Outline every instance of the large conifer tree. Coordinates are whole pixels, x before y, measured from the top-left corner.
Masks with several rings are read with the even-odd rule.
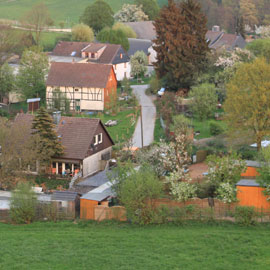
[[[63,152],[63,147],[57,136],[57,134],[54,129],[55,126],[54,126],[52,118],[44,108],[40,108],[37,112],[32,125],[33,134],[36,135],[36,147],[38,148],[39,160],[43,163],[48,163],[53,156],[60,156]]]
[[[193,0],[186,0],[180,3],[175,3],[174,0],[169,0],[168,6],[163,7],[158,18],[156,19],[154,23],[156,30],[157,36],[154,41],[155,45],[154,48],[157,53],[157,62],[154,64],[156,72],[159,78],[163,78],[165,86],[172,90],[176,91],[181,88],[189,89],[195,79],[203,68],[207,53],[209,49],[206,39],[206,34],[207,30],[206,23],[207,22],[206,17],[202,14],[201,9],[199,4]]]

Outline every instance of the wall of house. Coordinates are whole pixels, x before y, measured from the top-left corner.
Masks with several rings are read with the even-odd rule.
[[[151,65],[157,61],[157,54],[155,50],[154,50],[152,46],[148,48],[148,54],[149,52],[148,59],[148,64]]]
[[[101,165],[102,155],[109,152],[111,153],[112,148],[111,146],[107,148],[92,155],[88,157],[83,160],[83,177],[85,177],[94,173],[101,170]]]
[[[128,63],[121,63],[114,65],[113,66],[114,70],[116,75],[117,81],[121,81],[122,80],[126,77],[126,78],[130,78],[131,74],[131,66],[130,62],[126,62]]]
[[[237,198],[239,201],[239,205],[244,206],[253,206],[259,209],[270,209],[270,202],[268,202],[266,198],[267,198],[263,193],[264,188],[258,187],[238,186],[237,187]]]
[[[100,88],[96,88],[76,87],[65,87],[63,86],[59,87],[47,86],[46,91],[46,100],[48,108],[51,106],[53,98],[53,90],[58,88],[61,92],[65,94],[66,96],[70,101],[70,109],[71,111],[76,110],[76,105],[80,105],[80,111],[103,111],[104,109],[104,89]]]
[[[111,71],[107,85],[104,91],[104,104],[106,109],[106,104],[109,104],[112,97],[117,97],[117,81],[116,76],[114,70],[115,69],[111,69]]]

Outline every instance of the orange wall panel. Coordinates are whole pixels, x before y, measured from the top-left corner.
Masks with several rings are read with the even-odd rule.
[[[80,218],[83,219],[90,219],[94,220],[95,219],[95,215],[94,210],[96,205],[98,205],[98,201],[93,201],[84,199],[80,199]]]
[[[239,201],[239,205],[244,206],[253,206],[260,209],[262,208],[265,209],[270,209],[270,202],[267,201],[265,196],[262,191],[264,190],[264,188],[258,187],[257,187],[237,186],[237,198]]]
[[[112,67],[110,74],[106,87],[104,90],[104,103],[105,107],[108,102],[110,102],[111,95],[112,96],[117,95],[117,81],[115,73]]]
[[[244,177],[255,177],[260,174],[258,173],[256,168],[252,167],[247,167],[247,168],[246,172],[242,173],[241,176]]]

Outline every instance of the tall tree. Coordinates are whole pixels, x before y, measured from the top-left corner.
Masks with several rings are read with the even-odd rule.
[[[87,25],[93,29],[95,33],[97,33],[102,29],[105,27],[110,27],[113,25],[114,21],[113,14],[114,14],[111,8],[105,1],[101,0],[97,0],[97,1],[90,5],[85,8],[84,12],[80,18],[80,21]]]
[[[206,57],[209,50],[205,37],[207,31],[206,22],[206,18],[202,13],[200,9],[200,5],[196,3],[192,0],[188,0],[178,4],[171,0],[169,0],[168,6],[163,7],[158,18],[155,20],[154,25],[156,29],[157,37],[154,41],[155,46],[153,46],[157,53],[157,60],[154,64],[156,72],[159,78],[165,77],[166,86],[170,89],[176,91],[180,88],[185,88],[189,89],[195,79],[203,68]]]
[[[153,20],[158,16],[159,12],[159,8],[158,4],[156,0],[135,0],[135,4],[138,6],[142,6],[142,9],[144,13],[148,16],[149,20]]]
[[[146,21],[148,20],[148,16],[146,15],[142,9],[142,6],[140,6],[129,4],[124,4],[120,10],[114,15],[114,19],[119,22],[131,22],[142,21]]]
[[[38,154],[39,161],[43,163],[43,164],[47,164],[50,163],[52,157],[55,156],[60,156],[63,152],[63,147],[54,129],[55,126],[54,126],[52,118],[44,108],[40,108],[37,112],[37,113],[33,121],[32,128],[33,132],[32,133],[37,137],[36,141],[36,145]]]
[[[16,45],[16,43],[14,37],[14,32],[9,25],[0,25],[0,66],[1,66],[6,62]]]
[[[121,29],[116,30],[106,27],[99,32],[97,36],[97,40],[103,43],[118,44],[119,44],[127,51],[129,48],[129,44],[128,39],[125,34]]]
[[[249,25],[250,27],[254,28],[254,26],[258,24],[258,13],[255,5],[253,1],[254,0],[240,0],[240,14],[243,18],[245,24]]]
[[[87,42],[93,42],[94,38],[94,33],[92,29],[87,25],[83,24],[76,24],[72,29],[72,40],[76,41]]]
[[[20,64],[19,71],[17,77],[17,85],[19,93],[25,98],[29,98],[38,97],[45,98],[45,77],[48,71],[48,56],[39,49],[41,48],[33,47],[28,50],[25,50],[22,56]]]
[[[257,149],[261,150],[261,142],[264,136],[270,135],[270,110],[269,106],[270,102],[270,66],[264,58],[258,58],[251,63],[246,63],[241,65],[232,79],[227,86],[227,98],[224,107],[226,113],[226,117],[231,131],[236,131],[237,133],[244,132],[248,132],[253,136],[257,143]]]
[[[47,6],[43,3],[36,3],[32,8],[32,9],[25,14],[22,19],[22,23],[23,23],[25,28],[26,26],[30,31],[30,32],[34,33],[33,38],[34,36],[35,41],[38,46],[40,45],[42,32],[46,26],[47,27],[53,25],[53,21],[50,16]]]
[[[0,102],[2,102],[4,98],[8,98],[8,95],[10,92],[15,90],[15,77],[11,68],[6,62],[2,67],[0,65]]]

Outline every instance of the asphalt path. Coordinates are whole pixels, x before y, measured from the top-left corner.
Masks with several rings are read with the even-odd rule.
[[[156,108],[150,97],[145,94],[146,88],[147,90],[148,85],[134,85],[133,87],[132,85],[133,92],[136,96],[142,109],[142,120],[143,129],[142,127],[143,133],[143,146],[147,146],[151,144],[153,142],[154,138],[154,133],[156,114]],[[132,140],[132,144],[133,146],[141,148],[142,147],[141,132],[141,117],[139,117],[133,136]]]

